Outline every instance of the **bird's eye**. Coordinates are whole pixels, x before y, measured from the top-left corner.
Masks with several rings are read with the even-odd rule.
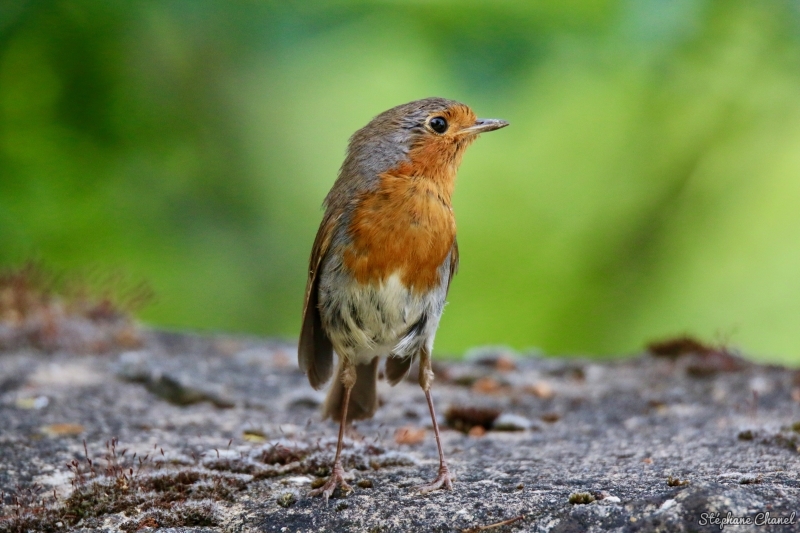
[[[437,116],[430,119],[429,124],[434,131],[439,134],[443,134],[448,129],[448,124],[445,118]]]

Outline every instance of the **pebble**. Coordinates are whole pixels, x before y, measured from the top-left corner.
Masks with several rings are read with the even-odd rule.
[[[324,399],[324,394],[320,392],[311,390],[313,391],[300,391],[290,396],[287,401],[287,408],[306,408],[313,409],[319,407],[322,403]]]
[[[44,426],[39,429],[44,434],[50,437],[67,436],[71,436],[78,435],[84,432],[85,430],[84,426],[80,424],[68,423],[57,423]]]
[[[50,402],[48,396],[38,396],[36,397],[20,398],[16,400],[15,404],[17,408],[29,410],[31,409],[36,410],[40,410],[48,406]]]
[[[406,426],[397,429],[394,436],[395,442],[398,444],[404,444],[411,445],[418,444],[424,441],[427,433],[425,429],[411,426]]]
[[[308,476],[291,476],[286,479],[289,483],[303,485],[311,483],[314,480]]]
[[[483,426],[478,425],[474,426],[467,432],[470,437],[481,437],[485,435],[486,434],[486,430]]]
[[[531,429],[533,424],[530,420],[523,416],[509,413],[503,413],[495,420],[492,426],[492,429],[502,431],[523,431]]]
[[[740,484],[752,484],[761,483],[762,479],[760,475],[756,474],[752,474],[748,473],[743,475],[739,477],[738,482]]]
[[[525,392],[529,393],[538,398],[543,399],[548,399],[552,398],[555,394],[551,385],[544,381],[540,381],[529,385],[524,388]]]

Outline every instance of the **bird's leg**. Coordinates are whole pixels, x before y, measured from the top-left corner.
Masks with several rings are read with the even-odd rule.
[[[354,365],[344,358],[340,377],[345,390],[344,393],[343,404],[336,452],[333,466],[331,474],[327,482],[321,487],[308,492],[310,496],[324,495],[326,503],[338,485],[345,492],[349,492],[353,490],[351,486],[344,481],[344,471],[342,467],[340,455],[342,450],[345,428],[347,421],[347,413],[351,390],[355,384],[356,380],[356,370]]]
[[[452,490],[452,477],[450,473],[445,460],[437,421],[432,398],[430,390],[433,377],[430,354],[427,348],[423,348],[420,353],[419,372],[419,383],[425,393],[431,417],[438,450],[440,463],[437,477],[430,483],[417,487],[420,492],[425,493],[433,491],[442,488]]]

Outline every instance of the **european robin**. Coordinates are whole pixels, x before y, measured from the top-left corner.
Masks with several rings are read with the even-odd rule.
[[[299,367],[306,372],[311,386],[317,390],[333,375],[333,351],[338,355],[337,375],[327,395],[322,414],[341,423],[332,473],[326,484],[310,493],[329,498],[337,486],[349,492],[340,459],[346,422],[372,417],[378,405],[376,386],[379,360],[386,356],[385,377],[392,386],[407,376],[413,361],[419,357],[419,383],[425,393],[433,425],[440,461],[438,476],[430,483],[418,488],[423,492],[452,487],[452,480],[443,453],[430,390],[432,381],[431,352],[450,283],[458,265],[456,226],[451,201],[457,171],[465,150],[480,134],[508,126],[504,120],[478,118],[467,105],[443,98],[428,98],[401,105],[381,113],[351,137],[345,159],[335,183],[324,201],[325,211],[311,253],[298,355]]]

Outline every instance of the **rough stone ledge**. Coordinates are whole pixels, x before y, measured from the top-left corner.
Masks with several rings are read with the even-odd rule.
[[[442,418],[444,448],[457,479],[454,491],[421,495],[412,488],[435,476],[436,451],[423,394],[411,380],[392,388],[380,383],[381,407],[375,419],[357,424],[346,442],[344,464],[355,490],[347,495],[337,493],[327,504],[306,494],[327,473],[335,446],[336,426],[319,420],[320,393],[312,391],[296,367],[294,346],[279,342],[150,331],[138,350],[108,355],[49,354],[22,348],[0,352],[0,531],[131,531],[156,529],[166,532],[325,531],[665,531],[792,531],[800,529],[792,513],[799,512],[800,379],[794,370],[750,364],[723,352],[651,355],[616,361],[523,357],[498,347],[479,350],[462,362],[438,362],[434,398]]]

